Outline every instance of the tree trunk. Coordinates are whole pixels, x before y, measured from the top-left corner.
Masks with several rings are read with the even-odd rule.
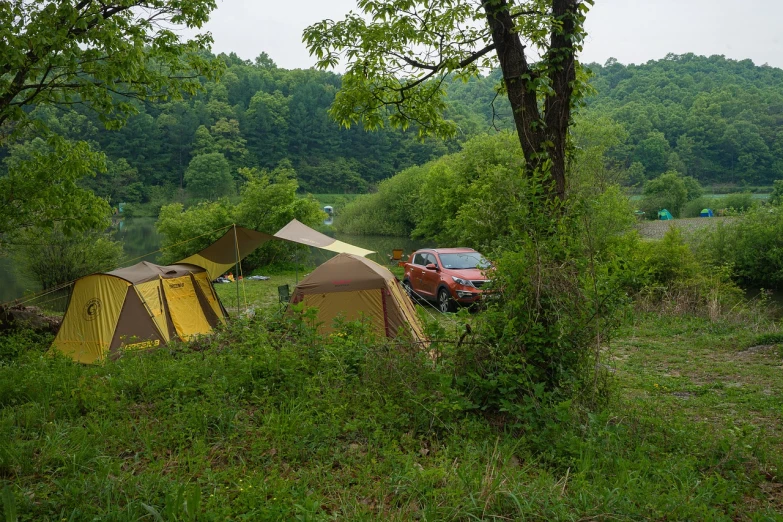
[[[571,94],[575,77],[574,45],[571,36],[574,32],[578,0],[552,0],[552,16],[562,22],[562,26],[552,30],[550,49],[544,57],[545,68],[531,69],[525,57],[525,49],[516,31],[508,0],[486,1],[483,6],[503,75],[503,79],[511,106],[520,143],[525,157],[527,176],[543,168],[547,169],[545,181],[549,194],[562,200],[565,195],[566,140],[570,118]],[[547,96],[543,105],[544,113],[542,118],[536,94],[536,84],[542,71],[554,91]]]
[[[575,69],[576,65],[573,38],[576,26],[578,0],[552,0],[552,13],[554,18],[562,23],[561,27],[552,30],[550,48],[544,59],[549,68],[548,74],[553,91],[545,98],[545,127],[547,134],[547,148],[551,161],[551,175],[557,196],[564,199],[566,186],[565,173],[567,137],[571,116],[572,93],[576,79]]]

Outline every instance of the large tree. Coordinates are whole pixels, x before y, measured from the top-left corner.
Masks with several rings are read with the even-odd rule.
[[[454,124],[443,119],[445,104],[442,84],[449,75],[469,77],[499,65],[503,74],[502,89],[508,95],[520,144],[526,160],[526,174],[542,173],[550,195],[563,198],[565,194],[566,147],[572,109],[579,96],[581,82],[578,77],[576,56],[584,37],[583,24],[590,0],[358,0],[362,14],[351,13],[341,22],[326,20],[306,28],[303,38],[323,69],[345,63],[346,70],[342,87],[330,112],[344,126],[361,122],[365,127],[376,128],[388,123],[403,129],[415,123],[423,134],[453,135]]]
[[[121,123],[135,111],[132,99],[155,100],[180,97],[180,91],[194,92],[199,86],[198,74],[211,75],[215,65],[200,52],[207,49],[212,40],[208,32],[183,42],[174,30],[177,26],[202,27],[215,5],[215,0],[13,0],[0,3],[0,26],[4,30],[0,42],[0,124],[23,121],[26,117],[24,107],[33,104],[85,104],[98,112],[106,122]]]
[[[95,111],[108,127],[120,127],[137,109],[136,101],[155,101],[181,97],[183,92],[194,92],[200,85],[199,76],[213,77],[218,68],[206,55],[212,37],[207,33],[183,41],[175,31],[177,27],[199,28],[206,22],[216,0],[12,0],[0,2],[0,148],[33,137],[46,137],[47,145],[38,146],[26,162],[8,163],[7,172],[0,172],[0,251],[21,228],[62,223],[65,231],[98,225],[107,206],[88,191],[79,188],[76,182],[79,178],[105,169],[105,160],[85,143],[71,143],[54,135],[43,120],[37,119],[30,108],[45,105],[68,106],[81,104]]]

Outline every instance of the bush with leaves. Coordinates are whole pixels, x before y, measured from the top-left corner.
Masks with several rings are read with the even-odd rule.
[[[747,192],[737,193],[728,194],[720,198],[716,198],[715,203],[716,208],[724,212],[731,213],[742,213],[748,211],[756,204],[751,193]]]
[[[687,218],[700,217],[701,211],[706,208],[712,209],[713,211],[717,211],[720,207],[718,203],[721,199],[701,196],[686,203],[681,213],[681,217]]]
[[[428,171],[428,165],[423,167],[411,167],[382,182],[378,186],[377,192],[361,196],[347,204],[335,222],[335,227],[338,231],[353,234],[397,236],[409,236],[415,227],[418,217],[422,213],[419,203],[419,193],[421,185]]]
[[[455,373],[466,395],[478,408],[501,416],[512,425],[525,426],[533,431],[555,420],[555,411],[568,412],[574,404],[589,408],[600,406],[607,397],[606,379],[600,364],[601,348],[610,338],[623,310],[629,303],[624,288],[629,258],[639,239],[632,227],[634,220],[628,200],[619,189],[613,188],[602,196],[572,197],[563,207],[553,208],[540,204],[535,188],[517,205],[517,227],[498,239],[494,257],[493,281],[485,312],[477,318],[475,343],[461,347],[454,354]]]
[[[640,242],[635,252],[633,259],[637,277],[627,289],[634,294],[638,308],[659,313],[686,314],[708,317],[713,320],[723,315],[742,300],[742,291],[731,279],[731,271],[726,263],[710,263],[701,255],[697,255],[691,240],[677,227],[672,226],[661,240]]]
[[[707,230],[697,238],[699,255],[713,265],[728,265],[732,267],[732,275],[741,285],[765,288],[783,288],[783,211],[778,207],[757,207],[729,222],[716,224],[717,226]]]
[[[524,219],[519,213],[526,214],[525,205],[519,204],[527,200],[536,190],[543,191],[541,187],[520,175],[524,164],[524,158],[514,134],[506,132],[495,135],[479,136],[468,141],[460,152],[440,159],[428,165],[429,169],[420,189],[418,203],[421,216],[413,233],[415,237],[434,239],[442,244],[468,246],[480,249],[487,249],[496,242],[497,238],[505,236],[515,230]]]
[[[96,272],[109,271],[117,268],[123,253],[122,243],[114,240],[104,228],[66,234],[62,226],[56,226],[51,229],[36,228],[25,231],[14,251],[14,256],[18,265],[46,290]]]
[[[185,173],[184,178],[186,188],[190,196],[202,200],[213,200],[234,194],[234,186],[229,163],[223,154],[217,152],[198,155],[192,159]]]
[[[285,163],[270,173],[259,171],[255,169],[239,169],[248,181],[241,188],[240,200],[237,205],[232,205],[225,199],[215,202],[203,203],[187,208],[179,203],[163,206],[155,227],[163,236],[162,246],[164,253],[161,262],[166,263],[175,262],[204,248],[223,235],[232,223],[272,235],[294,218],[312,227],[323,219],[323,214],[317,201],[310,197],[297,196],[298,185],[294,171]],[[291,261],[297,246],[281,241],[268,241],[242,262],[243,270],[248,271],[275,262],[285,263]]]
[[[679,217],[686,203],[702,196],[702,189],[696,180],[688,176],[682,176],[675,171],[669,171],[654,179],[648,181],[644,184],[643,195],[640,207],[651,220],[657,218],[657,212],[665,208],[675,217]]]
[[[783,202],[783,180],[775,180],[773,183],[773,188],[769,198],[769,203],[776,206],[780,206]]]

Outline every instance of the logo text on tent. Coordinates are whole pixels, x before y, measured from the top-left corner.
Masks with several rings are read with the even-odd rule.
[[[176,288],[180,288],[184,287],[184,283],[174,283],[169,285],[169,288],[175,289]]]
[[[351,280],[336,280],[338,281],[333,281],[334,286],[338,287],[343,286],[349,286],[351,282]]]
[[[83,310],[83,315],[85,320],[90,321],[97,319],[101,312],[102,304],[101,300],[98,298],[91,298],[86,304]]]
[[[160,340],[150,340],[148,341],[141,342],[130,344],[126,344],[122,347],[126,350],[139,350],[152,348],[160,345]]]

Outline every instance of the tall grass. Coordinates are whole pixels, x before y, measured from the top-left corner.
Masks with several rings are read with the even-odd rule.
[[[754,337],[740,325],[706,318],[638,316],[628,323],[604,361],[615,373],[615,397],[604,410],[584,416],[562,404],[543,432],[504,429],[493,416],[485,417],[458,390],[447,359],[434,359],[419,349],[374,338],[360,322],[347,322],[328,338],[315,335],[312,314],[277,315],[273,308],[253,319],[236,321],[216,335],[186,344],[173,343],[155,352],[129,354],[105,365],[85,366],[44,354],[52,337],[18,336],[0,364],[0,494],[5,511],[23,520],[198,520],[252,519],[256,520],[613,519],[699,520],[774,519],[779,508],[780,430],[778,397],[783,388],[776,359],[740,355]]]

